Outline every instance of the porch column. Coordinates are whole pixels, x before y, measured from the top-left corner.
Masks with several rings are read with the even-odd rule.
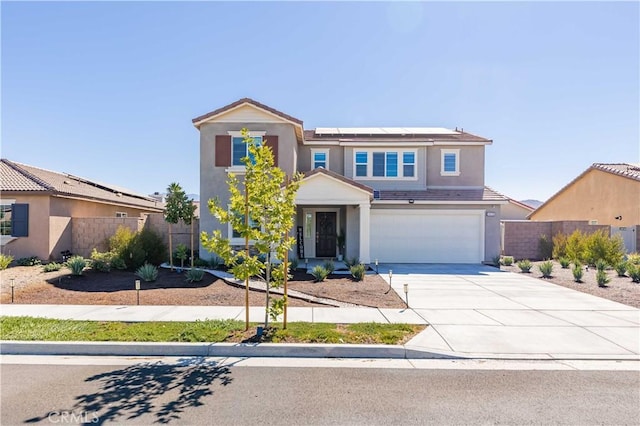
[[[360,262],[366,264],[370,263],[370,203],[359,203],[359,212],[360,210],[359,222],[360,226],[359,231],[359,248],[360,252],[359,254]]]

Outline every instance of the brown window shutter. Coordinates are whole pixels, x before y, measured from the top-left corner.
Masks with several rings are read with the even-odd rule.
[[[215,140],[215,167],[227,167],[231,166],[231,135],[216,135]]]
[[[278,164],[278,136],[276,135],[266,135],[262,138],[265,140],[265,145],[271,148],[274,156],[274,164],[277,168]]]

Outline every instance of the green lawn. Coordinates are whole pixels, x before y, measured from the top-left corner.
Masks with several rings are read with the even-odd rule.
[[[121,322],[60,320],[26,317],[0,317],[0,340],[48,341],[105,341],[128,342],[222,342],[235,343],[250,340],[255,336],[257,324],[252,324],[248,332],[244,331],[244,322],[235,320],[209,320],[189,322]],[[379,344],[402,344],[426,327],[419,325],[364,323],[344,325],[339,324],[294,322],[289,324],[287,329],[283,330],[281,324],[277,324],[265,332],[261,342],[312,343],[356,343]]]

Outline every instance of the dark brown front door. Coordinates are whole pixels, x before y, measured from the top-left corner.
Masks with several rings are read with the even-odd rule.
[[[336,257],[336,212],[316,212],[316,257]]]

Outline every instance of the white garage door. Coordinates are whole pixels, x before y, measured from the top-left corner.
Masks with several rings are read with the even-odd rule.
[[[407,263],[481,263],[484,259],[484,211],[480,210],[392,210],[372,209],[370,227],[371,258],[384,262]]]

